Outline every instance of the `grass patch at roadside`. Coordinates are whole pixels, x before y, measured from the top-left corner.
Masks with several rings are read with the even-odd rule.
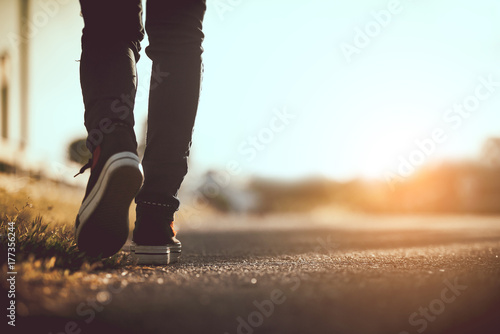
[[[43,208],[37,208],[37,200],[31,199],[26,191],[20,191],[12,193],[0,188],[0,240],[1,248],[0,267],[6,266],[8,259],[8,249],[9,243],[15,243],[15,257],[16,265],[22,263],[32,263],[34,269],[45,271],[56,269],[75,271],[81,270],[88,271],[121,267],[129,262],[126,255],[123,251],[109,258],[90,257],[79,251],[74,240],[73,221],[57,222],[45,220]],[[64,203],[51,202],[51,208],[56,207]],[[51,201],[45,197],[44,201]]]

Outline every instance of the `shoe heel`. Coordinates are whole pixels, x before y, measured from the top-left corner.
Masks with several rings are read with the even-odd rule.
[[[178,262],[181,254],[181,245],[148,246],[138,245],[130,245],[130,248],[132,257],[138,265],[144,265],[148,264],[153,265],[165,265],[173,263]]]

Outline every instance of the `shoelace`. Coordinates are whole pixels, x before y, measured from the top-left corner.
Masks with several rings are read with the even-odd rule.
[[[79,175],[84,173],[85,171],[86,170],[91,167],[93,163],[93,159],[91,159],[93,158],[89,159],[87,163],[80,169],[78,173],[73,176],[76,177]]]

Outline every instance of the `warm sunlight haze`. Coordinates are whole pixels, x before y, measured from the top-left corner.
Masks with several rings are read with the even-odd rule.
[[[387,1],[356,1],[351,3],[323,1],[295,2],[297,1],[243,1],[228,10],[209,5],[204,24],[205,33],[203,85],[191,156],[191,173],[202,173],[209,169],[224,170],[229,162],[236,161],[241,168],[240,175],[258,175],[288,179],[319,175],[345,180],[354,177],[383,178],[384,173],[397,171],[402,156],[406,160],[418,147],[415,143],[431,136],[434,129],[441,128],[446,139],[425,156],[422,165],[445,159],[468,159],[477,157],[486,138],[500,134],[500,120],[496,113],[500,108],[500,86],[494,84],[492,93],[468,116],[460,116],[460,123],[446,112],[474,92],[482,77],[500,81],[498,61],[500,57],[500,4],[491,0],[478,3],[443,1],[439,2],[403,1],[398,12],[385,20],[370,36],[362,33],[368,23],[376,21],[372,13],[387,9]],[[34,139],[30,152],[40,160],[49,155],[52,160],[64,165],[67,144],[72,140],[84,137],[83,108],[78,78],[80,35],[83,22],[76,2],[66,5],[64,20],[52,21],[38,31],[40,38],[33,39],[31,63],[33,73],[31,107],[35,118],[31,130]],[[138,65],[139,86],[136,108],[136,129],[141,140],[144,136],[151,62],[143,51],[148,42],[144,40],[141,60]]]

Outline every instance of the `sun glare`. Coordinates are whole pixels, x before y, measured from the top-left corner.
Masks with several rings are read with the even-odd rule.
[[[382,129],[377,135],[370,138],[369,146],[366,146],[366,150],[360,154],[358,164],[360,167],[360,175],[369,179],[381,177],[386,172],[392,170],[394,163],[395,162],[402,149],[402,144],[408,141],[408,135],[405,129],[398,128]]]
[[[382,178],[389,172],[396,173],[401,164],[412,164],[410,170],[413,171],[426,164],[431,157],[435,153],[436,147],[434,144],[429,144],[429,151],[432,150],[429,155],[422,152],[419,145],[426,140],[426,129],[431,127],[421,122],[414,122],[414,120],[404,119],[393,119],[392,123],[385,120],[373,125],[369,130],[365,131],[359,139],[362,143],[362,149],[357,157],[355,162],[359,167],[359,172],[360,176],[371,179]]]

